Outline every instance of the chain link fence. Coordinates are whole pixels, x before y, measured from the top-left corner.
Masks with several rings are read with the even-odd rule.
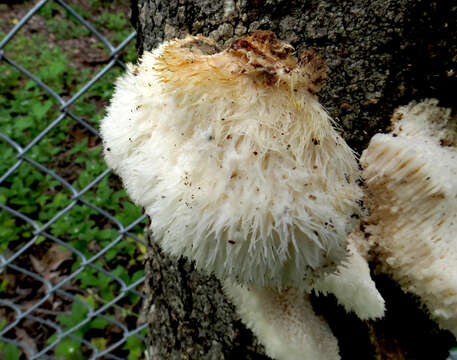
[[[134,359],[143,357],[143,343],[146,325],[139,314],[142,300],[141,286],[144,281],[141,259],[145,246],[141,232],[145,222],[144,216],[128,200],[120,188],[119,182],[103,164],[97,124],[88,120],[91,115],[79,116],[77,103],[108,73],[116,68],[125,68],[121,53],[135,37],[134,30],[116,46],[69,3],[61,0],[40,0],[30,9],[0,41],[0,63],[3,73],[15,72],[18,78],[18,89],[33,89],[38,95],[37,113],[41,114],[38,122],[44,126],[36,135],[28,126],[31,117],[15,115],[5,118],[3,112],[0,126],[0,151],[3,164],[0,168],[0,293],[0,358],[2,352],[6,359],[26,358],[31,359]],[[31,20],[38,16],[41,9],[51,3],[65,13],[69,22],[84,27],[85,36],[93,40],[95,47],[104,48],[107,57],[88,81],[71,93],[53,88],[34,69],[21,65],[21,57],[8,50],[8,46]],[[3,86],[0,78],[1,96],[14,100],[16,95]],[[85,151],[96,159],[80,163],[77,155]],[[61,170],[62,154],[67,156],[66,164],[71,167],[67,172]],[[19,127],[20,134],[16,140],[11,126]],[[92,166],[103,170],[97,174],[87,169]],[[39,108],[48,103],[52,104],[40,113]],[[64,80],[68,75],[65,70],[59,69]],[[57,149],[49,144],[61,142]],[[73,224],[75,214],[79,215],[77,223]],[[103,103],[97,111],[103,113]],[[18,201],[17,193],[24,193]],[[74,143],[68,142],[69,133]],[[53,108],[56,115],[50,118]],[[45,37],[55,36],[46,32]],[[120,203],[119,209],[113,210]]]

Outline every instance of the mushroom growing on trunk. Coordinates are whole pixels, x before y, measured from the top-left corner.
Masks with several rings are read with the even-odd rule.
[[[420,103],[412,103],[396,110],[393,117],[390,134],[376,134],[360,159],[364,168],[363,175],[372,200],[370,217],[366,221],[365,229],[374,248],[383,270],[391,275],[401,285],[402,289],[418,296],[426,307],[432,318],[436,320],[441,327],[450,330],[457,338],[457,123],[450,116],[450,109],[439,108],[436,100],[427,100]]]
[[[316,53],[307,50],[297,60],[291,46],[278,41],[272,32],[256,31],[247,37],[236,41],[225,51],[220,52],[212,40],[199,36],[166,42],[151,53],[145,53],[138,66],[130,66],[127,74],[117,81],[115,94],[101,127],[107,164],[120,176],[129,195],[149,216],[154,237],[168,254],[188,257],[196,262],[197,267],[222,277],[230,276],[242,283],[264,286],[286,286],[311,287],[315,278],[332,271],[346,256],[346,237],[357,224],[362,193],[356,182],[360,177],[355,155],[335,130],[333,122],[314,96],[326,77],[324,63]]]
[[[146,52],[137,66],[130,66],[127,73],[116,82],[116,90],[101,128],[107,163],[121,178],[129,196],[146,210],[154,238],[169,255],[187,257],[195,262],[197,268],[232,282],[237,290],[227,292],[233,295],[248,287],[258,289],[250,293],[260,297],[272,294],[280,299],[284,293],[300,299],[300,304],[307,301],[304,293],[345,264],[351,265],[347,236],[358,225],[361,208],[362,191],[357,183],[360,175],[355,155],[335,129],[335,125],[314,94],[319,90],[326,78],[326,67],[319,55],[311,50],[304,51],[298,58],[294,56],[292,47],[278,40],[272,32],[256,31],[234,43],[222,52],[212,40],[197,35],[165,42],[151,53]],[[379,302],[380,295],[368,283],[367,294],[374,294],[374,303]],[[362,316],[378,316],[383,310],[383,302],[370,314]],[[258,299],[261,303],[273,305],[282,303],[271,299]],[[326,323],[315,320],[321,328],[333,337]],[[368,267],[359,266],[364,276],[371,281]],[[338,286],[329,285],[321,290],[339,292]]]

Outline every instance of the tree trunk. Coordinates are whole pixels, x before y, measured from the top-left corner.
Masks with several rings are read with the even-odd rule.
[[[291,43],[299,53],[305,48],[315,48],[324,58],[330,70],[328,83],[318,95],[321,102],[341,127],[342,134],[351,147],[360,153],[375,133],[385,130],[394,109],[411,101],[434,97],[440,100],[440,105],[456,109],[455,94],[457,87],[457,4],[450,0],[433,1],[403,0],[330,0],[326,1],[260,0],[217,1],[213,0],[132,0],[133,21],[138,31],[138,49],[140,53],[153,49],[164,40],[199,33],[214,39],[224,48],[234,39],[256,29],[272,30],[281,40]],[[262,347],[239,320],[232,305],[226,300],[218,280],[198,273],[190,263],[183,259],[170,259],[151,241],[147,262],[147,305],[149,332],[148,348],[151,359],[266,359]],[[333,297],[320,297],[313,302],[316,311],[326,318],[339,342],[342,358],[387,359],[445,359],[449,348],[456,343],[452,335],[437,328],[419,308],[417,300],[402,293],[396,285],[384,275],[375,275],[377,284],[387,303],[387,318],[376,322],[361,322],[338,307]]]

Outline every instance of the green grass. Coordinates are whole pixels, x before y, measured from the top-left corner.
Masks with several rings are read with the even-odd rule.
[[[43,33],[32,34],[22,29],[5,49],[5,54],[33,73],[63,98],[69,99],[106,64],[82,65],[70,46],[75,39],[88,40],[92,36],[87,29],[69,16],[57,4],[50,2],[40,10],[39,14],[46,24]],[[107,169],[101,155],[100,140],[71,118],[67,117],[25,154],[28,158],[38,162],[63,178],[79,191]],[[26,146],[60,115],[60,104],[37,85],[5,62],[0,62],[0,81],[2,88],[0,99],[0,131],[21,146]],[[66,207],[74,203],[72,192],[55,179],[24,161],[0,186],[0,203],[8,205],[31,219],[38,225],[43,225]],[[82,253],[88,260],[118,237],[117,227],[109,219],[79,201],[46,230]],[[72,302],[68,312],[49,320],[57,322],[65,331],[85,319],[90,307],[96,310],[117,296],[122,288],[116,279],[90,267],[84,267],[71,284],[79,288],[77,295],[81,302]],[[127,226],[141,216],[141,210],[131,203],[115,176],[109,174],[81,197],[115,217],[122,225]],[[129,285],[143,276],[143,260],[145,248],[127,236],[104,255],[96,260],[94,264],[109,271]],[[103,76],[91,89],[74,103],[70,110],[97,129],[104,114],[103,107],[107,105],[113,91],[113,82],[123,72],[117,66]],[[103,7],[112,6],[114,2],[91,0],[89,9],[73,8],[100,30],[117,46],[132,31],[125,13],[113,13]],[[5,211],[0,211],[0,253],[12,254],[33,238],[33,226]],[[72,334],[91,342],[97,349],[103,350],[117,340],[116,335],[109,335],[109,329],[114,326],[101,318],[94,318]],[[130,293],[103,314],[127,325],[137,323],[140,298],[134,293]],[[54,356],[69,359],[85,359],[89,350],[86,346],[66,336],[54,348]],[[143,344],[134,336],[113,352],[132,360],[142,358]],[[0,141],[0,176],[16,163],[16,150],[6,142]],[[0,351],[6,359],[20,359],[20,351],[13,345],[0,343]],[[8,276],[0,273],[0,297],[12,297]],[[31,253],[45,253],[51,242],[40,236],[31,249]],[[135,45],[131,43],[122,54],[123,61],[130,62],[136,59]],[[81,266],[82,258],[73,254],[69,272],[77,271]],[[143,224],[139,224],[131,231],[141,237]],[[102,45],[90,39],[92,49],[100,49]],[[46,343],[51,344],[58,338],[50,333]],[[27,259],[20,259],[19,266],[28,266]],[[6,34],[0,32],[0,40]],[[89,49],[78,49],[84,53]]]

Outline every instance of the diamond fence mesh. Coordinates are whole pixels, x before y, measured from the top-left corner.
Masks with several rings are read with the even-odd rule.
[[[137,359],[143,356],[143,343],[146,325],[140,314],[142,296],[141,289],[144,278],[142,258],[146,249],[141,232],[146,220],[139,209],[129,202],[117,178],[104,166],[97,126],[113,87],[112,80],[124,69],[123,54],[135,38],[135,31],[113,14],[99,15],[111,24],[117,37],[114,41],[108,39],[74,2],[58,0],[42,0],[33,4],[8,32],[0,34],[0,317],[0,356],[8,359]],[[103,56],[94,59],[90,54],[93,49]]]

